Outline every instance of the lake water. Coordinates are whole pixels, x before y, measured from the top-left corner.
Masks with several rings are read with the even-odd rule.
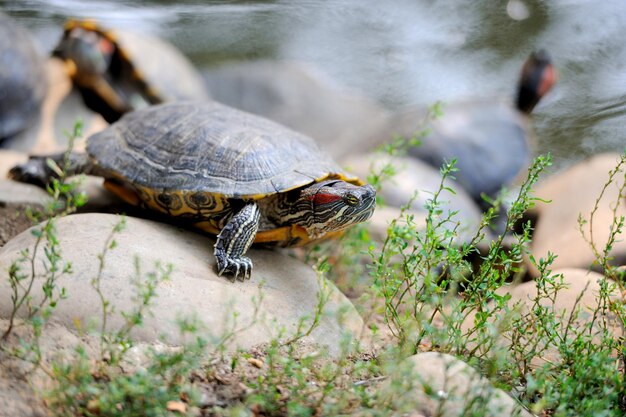
[[[439,100],[448,102],[474,97],[513,94],[521,63],[532,50],[542,48],[549,51],[560,74],[558,85],[536,108],[534,119],[540,153],[552,152],[556,167],[562,167],[593,154],[606,151],[624,151],[626,141],[626,0],[541,0],[482,1],[382,0],[183,1],[154,1],[14,0],[0,2],[0,8],[34,32],[44,50],[50,50],[59,38],[63,21],[69,17],[95,17],[105,25],[152,33],[165,38],[181,49],[199,68],[208,68],[226,61],[251,60],[264,58],[302,61],[324,72],[338,84],[359,92],[393,109],[411,105],[429,105]]]

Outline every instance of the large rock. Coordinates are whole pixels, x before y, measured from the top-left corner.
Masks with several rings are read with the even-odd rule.
[[[269,118],[315,139],[332,155],[337,158],[353,153],[355,149],[363,150],[373,146],[379,141],[381,129],[385,126],[389,117],[388,112],[372,101],[355,93],[343,91],[317,72],[300,64],[292,62],[281,62],[261,61],[226,65],[204,73],[207,84],[213,98],[230,106]]]
[[[549,178],[538,186],[535,192],[535,196],[547,202],[539,201],[531,216],[537,218],[531,246],[531,252],[535,259],[546,258],[549,251],[557,256],[551,269],[576,267],[600,269],[590,245],[583,237],[579,229],[578,219],[581,214],[587,221],[609,176],[609,171],[615,168],[619,159],[619,154],[601,154],[574,166]],[[619,197],[618,190],[624,185],[624,171],[622,166],[622,171],[616,175],[614,181],[607,189],[599,202],[593,221],[583,226],[587,239],[591,236],[589,227],[593,224],[593,241],[601,254],[612,230],[614,211],[617,217],[626,215],[623,195]],[[614,258],[611,262],[615,265],[626,265],[626,239],[619,235],[610,252],[610,256]],[[531,272],[534,276],[538,276],[538,270],[532,265]]]
[[[490,382],[467,364],[449,355],[433,352],[426,352],[409,357],[398,365],[389,382],[382,387],[383,392],[396,407],[407,415],[414,415],[450,417],[461,417],[467,415],[481,415],[487,417],[511,416],[528,417],[533,416],[503,391],[492,386]],[[397,397],[402,391],[405,395]]]
[[[243,327],[249,324],[255,313],[255,300],[260,303],[258,322],[242,332],[235,334],[233,345],[245,348],[268,341],[279,334],[279,329],[284,328],[289,336],[296,330],[300,318],[313,316],[317,302],[317,293],[326,287],[331,294],[323,319],[308,340],[328,346],[332,353],[337,353],[342,332],[349,330],[355,335],[362,329],[362,322],[351,303],[328,282],[319,279],[310,267],[277,251],[254,249],[248,252],[254,263],[252,278],[244,282],[232,282],[216,275],[212,239],[190,231],[147,220],[128,218],[126,228],[116,236],[117,248],[108,252],[100,289],[116,312],[108,320],[108,329],[118,329],[124,322],[119,312],[133,310],[133,287],[129,279],[135,276],[135,259],[139,260],[143,274],[155,270],[155,263],[174,264],[174,271],[170,280],[159,286],[151,310],[153,314],[145,318],[144,324],[132,334],[139,341],[154,341],[163,336],[166,342],[176,344],[181,342],[175,321],[179,316],[196,315],[212,335],[220,335],[232,325],[233,314],[237,314],[237,327]],[[98,271],[98,258],[113,227],[119,220],[119,216],[104,214],[79,214],[58,219],[57,228],[63,259],[72,263],[72,272],[58,279],[58,286],[66,289],[68,298],[59,303],[52,320],[72,329],[78,321],[84,326],[90,323],[99,323],[102,314],[100,301],[91,284]],[[32,247],[34,240],[30,232],[24,232],[7,243],[0,251],[0,318],[7,318],[11,304],[7,270],[25,248]],[[344,321],[341,325],[333,315],[340,310],[345,312]],[[41,286],[35,285],[34,302],[41,297]],[[44,256],[40,249],[36,265],[40,265]]]

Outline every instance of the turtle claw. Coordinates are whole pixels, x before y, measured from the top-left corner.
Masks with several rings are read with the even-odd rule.
[[[250,278],[253,265],[251,259],[244,255],[252,243],[256,234],[258,227],[260,215],[258,206],[254,203],[249,203],[235,215],[231,219],[222,229],[217,238],[214,248],[214,253],[217,263],[218,276],[225,274],[233,275],[235,279],[245,280]]]
[[[243,281],[250,278],[253,265],[250,258],[244,256],[237,258],[228,258],[228,257],[221,259],[218,256],[218,276],[227,275],[232,275],[232,281],[236,280]]]
[[[8,178],[13,180],[31,184],[43,187],[48,183],[50,176],[45,163],[45,159],[41,158],[32,158],[25,163],[16,166],[11,169],[8,174]]]

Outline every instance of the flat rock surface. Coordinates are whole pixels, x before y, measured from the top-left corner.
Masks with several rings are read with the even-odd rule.
[[[236,334],[233,345],[245,348],[266,342],[279,335],[280,328],[285,328],[287,338],[296,331],[300,318],[314,315],[320,283],[332,294],[318,328],[306,339],[328,346],[332,353],[337,353],[342,332],[349,330],[355,335],[362,330],[362,320],[350,302],[330,283],[318,280],[317,274],[308,266],[277,251],[257,249],[248,252],[254,263],[252,278],[244,282],[234,282],[216,275],[212,239],[194,232],[147,220],[128,218],[126,228],[114,237],[118,245],[107,254],[101,280],[101,291],[116,311],[108,320],[108,329],[118,329],[124,322],[119,312],[133,310],[134,288],[130,281],[135,275],[135,259],[139,260],[142,276],[154,270],[156,262],[173,264],[174,269],[170,279],[159,286],[149,316],[145,317],[143,326],[135,330],[134,337],[139,341],[151,342],[163,337],[167,343],[176,344],[180,342],[176,319],[184,316],[195,315],[211,335],[220,335],[232,326],[236,312],[236,328],[244,328],[250,324],[255,312],[255,303],[259,304],[257,322],[242,332]],[[107,238],[120,217],[107,214],[78,214],[59,219],[57,223],[58,236],[63,259],[72,263],[72,272],[58,279],[58,286],[66,289],[68,298],[59,303],[52,320],[72,329],[79,322],[83,328],[92,324],[97,326],[101,319],[102,308],[97,294],[90,283],[98,271],[98,256],[103,250]],[[10,289],[7,277],[9,265],[20,257],[20,251],[33,245],[33,236],[27,231],[10,240],[0,251],[0,318],[6,318],[10,311]],[[41,298],[40,279],[35,283],[34,300]],[[344,314],[344,323],[338,324],[335,312],[341,310]],[[36,264],[41,265],[43,251],[39,250]]]

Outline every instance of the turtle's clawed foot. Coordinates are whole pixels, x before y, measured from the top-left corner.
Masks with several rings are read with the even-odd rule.
[[[214,249],[214,253],[217,263],[218,275],[228,274],[233,276],[242,280],[249,279],[252,269],[252,260],[244,255],[252,243],[258,229],[260,214],[258,206],[252,202],[245,206],[231,218],[229,222],[224,226],[217,238]]]
[[[217,257],[217,263],[218,275],[221,276],[225,274],[233,276],[233,280],[238,279],[242,281],[250,278],[253,265],[251,259],[242,255],[241,257],[237,258],[224,257],[224,258]]]

